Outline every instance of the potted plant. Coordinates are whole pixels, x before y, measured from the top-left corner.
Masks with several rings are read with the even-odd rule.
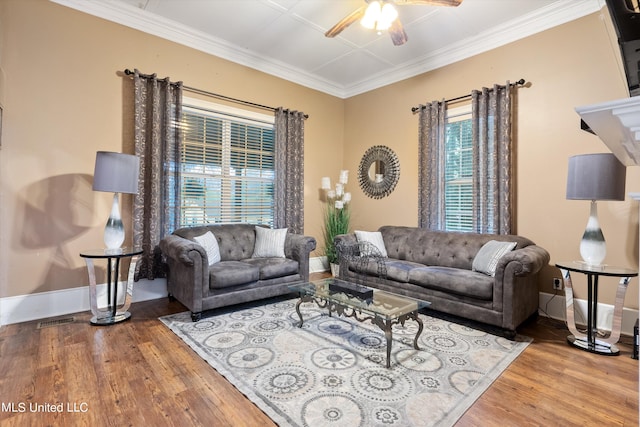
[[[341,234],[345,234],[349,232],[350,222],[350,215],[349,206],[351,199],[351,194],[345,191],[346,185],[348,181],[348,170],[341,170],[338,182],[333,190],[329,177],[322,177],[322,188],[325,192],[326,202],[324,216],[324,227],[323,232],[324,242],[324,253],[328,260],[333,276],[338,276],[338,255],[334,243],[334,236]]]

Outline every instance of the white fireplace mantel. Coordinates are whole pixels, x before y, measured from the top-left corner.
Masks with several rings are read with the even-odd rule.
[[[575,108],[576,111],[592,130],[608,147],[624,165],[629,166],[640,165],[640,96],[636,96],[618,100]]]

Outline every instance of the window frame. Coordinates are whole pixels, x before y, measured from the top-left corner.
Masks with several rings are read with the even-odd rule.
[[[185,114],[191,113],[196,116],[221,120],[221,140],[219,173],[208,172],[185,171],[182,165],[187,154],[187,131],[184,127],[181,133],[180,168],[178,172],[181,206],[177,206],[178,226],[183,227],[201,225],[209,223],[228,223],[247,222],[241,219],[230,221],[231,213],[237,209],[237,200],[222,195],[231,195],[233,183],[269,182],[275,187],[275,116],[233,107],[227,105],[195,98],[184,97],[182,104],[182,116],[184,121]],[[234,150],[232,139],[232,123],[271,128],[273,132],[274,142],[272,154],[274,161],[271,179],[263,177],[253,178],[244,176],[232,179],[233,154]],[[187,208],[183,199],[188,192],[185,188],[187,178],[204,181],[208,179],[219,180],[221,198],[222,202],[218,205],[210,205],[204,202],[202,206],[192,206],[191,209],[201,209],[197,214],[191,216],[192,220],[188,220]],[[267,221],[262,220],[250,221],[256,223],[272,226],[276,216],[274,210],[275,201],[273,196],[269,202],[271,211]],[[220,216],[213,219],[208,218],[208,205],[219,210]],[[229,212],[229,218],[225,218],[224,212]],[[198,143],[191,143],[195,147]]]
[[[461,149],[464,151],[471,151],[470,164],[466,167],[460,162],[460,169],[462,173],[462,177],[449,180],[448,176],[450,172],[447,167],[450,162],[447,161],[452,151],[448,146],[449,124],[464,121],[472,122],[472,105],[470,103],[465,105],[453,108],[447,108],[445,115],[445,138],[444,145],[443,162],[445,169],[443,173],[444,185],[444,189],[443,200],[445,208],[444,231],[465,232],[474,232],[473,215],[473,152],[474,148],[471,134],[470,137],[471,145],[467,148]],[[458,190],[457,192],[458,198],[457,208],[450,207],[451,203],[448,196],[451,189],[451,184],[457,186]],[[468,193],[470,204],[467,209],[463,209],[461,201],[464,197]],[[457,158],[464,159],[463,153]],[[463,174],[468,170],[468,175]]]

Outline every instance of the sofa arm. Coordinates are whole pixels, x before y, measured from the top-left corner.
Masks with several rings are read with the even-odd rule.
[[[314,250],[316,246],[316,242],[315,238],[298,234],[288,233],[285,242],[285,255],[289,258],[299,261],[304,258],[309,258],[310,252]]]
[[[494,310],[503,312],[502,327],[515,333],[517,326],[537,312],[539,302],[538,287],[539,271],[549,263],[550,255],[545,249],[535,245],[530,245],[523,248],[512,251],[501,258],[498,263],[495,276],[493,302]]]
[[[354,233],[350,233],[348,234],[344,234],[336,235],[334,238],[334,244],[336,247],[340,245],[349,245],[354,244],[358,242],[356,237]]]
[[[187,266],[194,266],[194,261],[193,257],[199,255],[202,259],[203,265],[208,265],[208,261],[206,252],[202,246],[195,242],[176,235],[169,235],[161,240],[160,245],[162,252],[165,256],[181,263]],[[191,252],[195,250],[195,254]]]
[[[536,274],[549,263],[550,259],[549,253],[541,247],[536,245],[529,245],[529,246],[509,252],[500,259],[496,268],[496,277],[499,276],[498,271],[504,272],[508,265],[511,272],[516,276],[526,276]]]
[[[204,248],[195,242],[176,235],[169,235],[161,240],[160,247],[167,260],[169,267],[167,282],[169,294],[174,297],[194,313],[202,313],[202,299],[208,295],[209,284],[208,265],[208,259]]]
[[[316,247],[316,242],[315,238],[298,234],[288,233],[285,242],[285,257],[296,260],[299,265],[299,273],[303,281],[309,281],[309,262],[310,254]]]

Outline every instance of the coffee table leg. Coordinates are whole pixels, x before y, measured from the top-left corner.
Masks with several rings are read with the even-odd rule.
[[[300,320],[300,324],[297,326],[301,328],[303,324],[303,317],[300,310],[300,305],[304,302],[311,302],[315,301],[313,297],[306,295],[300,295],[300,297],[297,303],[295,308]],[[316,300],[316,304],[321,305]]]
[[[387,355],[386,362],[386,367],[390,369],[390,361],[392,345],[392,325],[400,323],[404,324],[405,319],[412,319],[418,323],[418,330],[415,335],[413,345],[415,350],[420,350],[418,344],[418,340],[423,330],[424,326],[422,321],[419,317],[418,312],[414,312],[393,321],[391,320],[384,321],[379,318],[371,319],[372,323],[376,325],[384,331],[387,345],[386,351]]]
[[[387,345],[386,352],[386,368],[390,368],[390,361],[392,342],[392,323],[391,321],[387,321],[386,320],[384,329],[386,340]]]
[[[421,334],[423,330],[423,323],[419,316],[417,312],[414,312],[412,316],[413,320],[414,320],[418,323],[419,327],[414,339],[414,349],[419,350],[420,350],[419,346],[418,345],[418,339]]]
[[[302,295],[296,304],[296,305],[295,309],[299,317],[300,321],[298,327],[300,327],[301,328],[303,324],[303,319],[302,315],[300,311],[300,306],[303,301],[303,299]]]

